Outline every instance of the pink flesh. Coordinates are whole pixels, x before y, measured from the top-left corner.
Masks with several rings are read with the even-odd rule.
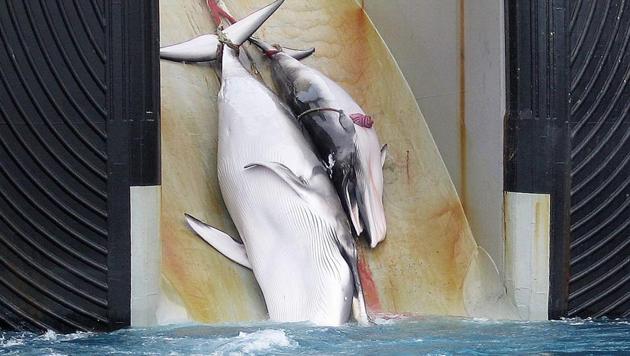
[[[267,50],[263,53],[269,58],[271,58],[276,54],[280,52],[278,49],[269,49],[271,50]]]
[[[374,122],[370,116],[359,113],[352,113],[354,114],[350,114],[350,117],[355,124],[362,127],[366,128],[370,128],[372,127]]]
[[[221,25],[222,18],[226,19],[230,23],[232,24],[236,22],[236,19],[229,14],[224,10],[217,4],[216,0],[207,0],[207,4],[210,9],[212,18],[216,26]]]

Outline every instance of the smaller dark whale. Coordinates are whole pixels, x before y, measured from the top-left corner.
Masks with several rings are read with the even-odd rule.
[[[365,235],[372,248],[385,238],[386,230],[385,214],[382,201],[383,187],[382,165],[384,161],[387,149],[386,145],[381,146],[375,131],[372,118],[364,113],[359,106],[344,89],[320,72],[301,63],[290,56],[280,46],[271,46],[258,39],[249,39],[271,59],[272,77],[282,99],[289,106],[309,135],[315,147],[319,157],[327,168],[346,212],[352,224],[355,235]]]

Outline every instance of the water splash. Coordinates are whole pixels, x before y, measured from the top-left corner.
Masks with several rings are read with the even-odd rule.
[[[300,345],[286,335],[285,330],[265,329],[250,333],[240,332],[238,336],[226,340],[226,343],[219,348],[214,354],[219,355],[237,353],[254,354],[264,352],[268,352],[272,350],[279,351],[279,349],[288,348],[294,348]]]
[[[224,355],[236,354],[259,355],[334,354],[342,352],[348,354],[428,354],[489,353],[496,354],[519,353],[557,353],[630,352],[630,324],[629,320],[573,319],[554,321],[500,321],[482,318],[422,317],[407,315],[378,315],[376,325],[366,327],[350,324],[339,327],[319,327],[302,323],[281,324],[268,322],[222,325],[177,325],[153,328],[134,328],[108,333],[77,333],[64,335],[51,332],[40,334],[13,332],[0,332],[0,354],[41,355],[53,355],[97,354],[102,355],[125,354],[176,355],[205,354]]]

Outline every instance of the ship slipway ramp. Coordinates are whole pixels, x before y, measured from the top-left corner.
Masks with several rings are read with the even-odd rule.
[[[221,198],[216,172],[218,71],[210,64],[184,64],[158,60],[159,44],[171,44],[216,31],[203,0],[84,0],[28,1],[0,0],[0,330],[111,330],[127,326],[184,321],[223,322],[265,319],[266,309],[252,272],[233,263],[205,244],[186,225],[183,213],[189,213],[233,236],[238,235]],[[507,6],[506,52],[509,87],[506,123],[505,190],[509,193],[545,193],[549,199],[534,202],[547,220],[546,275],[541,305],[550,316],[628,315],[628,176],[628,97],[630,2],[603,1],[557,1],[551,7]],[[387,239],[374,249],[359,243],[361,273],[368,309],[372,314],[429,314],[516,319],[516,310],[491,258],[475,241],[461,203],[420,109],[391,53],[358,2],[351,0],[287,0],[256,35],[291,48],[316,48],[315,54],[304,61],[342,85],[372,118],[381,142],[388,144],[389,153],[384,168]],[[223,5],[238,19],[265,5],[269,0],[224,0]],[[510,233],[514,217],[523,217],[519,195],[506,194],[506,234]],[[262,80],[271,84],[267,60],[246,45],[245,49]],[[505,253],[522,257],[521,250],[507,239]]]

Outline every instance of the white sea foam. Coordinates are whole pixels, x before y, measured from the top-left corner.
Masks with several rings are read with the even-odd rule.
[[[394,324],[403,320],[407,320],[411,317],[408,315],[399,314],[377,313],[373,313],[372,316],[372,320],[375,324],[380,325],[387,325]]]
[[[4,338],[4,336],[0,336],[0,348],[5,348],[22,345],[24,344],[24,340],[22,338],[16,337],[10,337],[7,339]]]
[[[491,320],[488,318],[487,318],[476,317],[472,319],[473,321],[478,322],[487,322]]]
[[[40,336],[40,338],[44,340],[51,341],[57,340],[57,338],[58,334],[51,330],[47,330],[45,333]]]
[[[90,332],[78,332],[67,334],[59,334],[51,330],[47,330],[46,332],[38,337],[39,339],[49,341],[68,341],[73,340],[80,339],[94,335]]]
[[[297,345],[297,342],[292,341],[283,330],[263,330],[249,334],[241,332],[238,337],[250,343],[243,348],[243,351],[247,353],[266,350],[275,347],[293,347]]]
[[[94,333],[90,332],[79,331],[74,333],[63,335],[62,338],[64,341],[71,340],[81,339],[94,335]]]
[[[280,348],[294,348],[300,345],[297,342],[293,340],[281,329],[265,329],[250,333],[240,332],[238,336],[224,340],[227,342],[220,346],[214,354],[216,355],[231,354],[250,354]]]
[[[376,325],[386,325],[395,324],[397,320],[398,319],[390,319],[379,317],[377,317],[372,320]]]

